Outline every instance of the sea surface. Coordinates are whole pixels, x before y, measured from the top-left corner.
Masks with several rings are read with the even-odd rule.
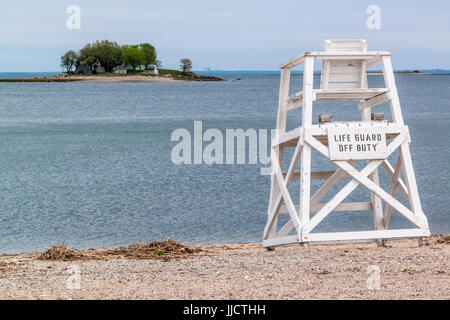
[[[7,253],[42,250],[53,244],[64,244],[76,248],[111,247],[158,240],[172,237],[185,243],[226,243],[250,241],[261,241],[266,220],[271,176],[260,174],[263,164],[250,164],[247,155],[246,164],[173,164],[171,153],[177,142],[170,139],[174,130],[184,128],[193,135],[195,121],[202,121],[203,131],[215,127],[222,132],[224,146],[226,129],[253,129],[260,133],[275,126],[279,84],[279,74],[262,72],[212,73],[228,80],[223,82],[133,83],[0,83],[0,252]],[[450,75],[395,75],[406,124],[410,127],[412,141],[411,150],[423,209],[429,220],[432,233],[450,233]],[[370,212],[336,212],[329,215],[315,231],[371,230],[374,226]],[[314,104],[314,120],[322,113],[331,113],[334,120],[360,120],[355,102],[323,102]],[[346,201],[368,201],[371,195],[360,185]],[[330,170],[335,167],[313,152],[313,169]],[[399,228],[411,226],[399,213],[393,212],[392,227]],[[300,112],[294,113],[288,124],[288,130],[300,125]],[[370,87],[384,86],[382,76],[369,76]],[[301,75],[295,74],[292,80],[292,92],[301,90]],[[299,186],[295,181],[289,189],[295,202],[298,198]],[[389,180],[380,168],[382,187],[389,189]],[[383,104],[373,110],[389,115],[388,104]],[[317,189],[323,180],[313,180],[313,189]],[[28,77],[30,74],[15,74],[14,77]],[[11,74],[0,74],[4,78],[12,78]],[[316,88],[320,79],[316,76]],[[253,145],[246,149],[259,148]]]

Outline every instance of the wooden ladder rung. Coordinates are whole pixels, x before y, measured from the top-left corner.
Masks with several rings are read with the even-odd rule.
[[[314,179],[327,179],[332,176],[335,172],[336,171],[319,171],[315,172],[311,172],[311,178]],[[294,172],[293,177],[293,179],[299,179],[300,177],[301,172]],[[283,176],[285,177],[287,173],[288,172],[282,172]]]
[[[384,88],[369,88],[365,89],[317,89],[313,90],[314,101],[342,100],[369,100],[378,96],[380,96],[379,100],[384,100],[378,103],[381,103],[390,99],[389,95],[382,96],[381,95],[388,93],[388,89]],[[291,111],[299,108],[302,106],[303,98],[303,93],[304,92],[300,91],[288,97],[287,102],[286,110]]]

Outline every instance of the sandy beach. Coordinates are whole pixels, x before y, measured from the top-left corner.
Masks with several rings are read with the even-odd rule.
[[[85,82],[177,82],[182,80],[173,79],[172,77],[156,76],[134,75],[128,75],[126,76],[73,76],[67,77],[70,79]]]
[[[144,75],[140,74],[118,75],[68,75],[65,73],[50,76],[29,78],[0,78],[0,82],[85,82],[98,83],[121,82],[174,82],[197,81],[223,81],[223,79],[213,76],[191,74],[186,76],[180,75],[172,75],[168,74],[162,75]]]
[[[389,241],[386,247],[379,248],[374,244],[358,244],[278,247],[275,251],[268,251],[256,243],[226,244],[185,246],[180,244],[175,251],[157,255],[145,245],[137,245],[116,249],[95,249],[84,251],[74,251],[65,256],[56,256],[55,252],[0,255],[0,299],[7,299],[450,299],[450,235],[426,238],[423,246],[419,247],[416,239]],[[375,267],[380,269],[380,287],[368,289],[367,282]],[[72,285],[73,270],[79,270],[79,288]]]

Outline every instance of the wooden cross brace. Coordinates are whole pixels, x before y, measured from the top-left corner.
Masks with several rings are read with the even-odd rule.
[[[321,221],[340,203],[360,184],[363,185],[382,199],[388,204],[388,208],[394,208],[409,220],[416,226],[420,228],[427,228],[427,224],[420,215],[417,215],[393,197],[393,192],[388,193],[368,178],[368,175],[376,169],[384,160],[372,160],[367,164],[365,168],[359,171],[346,161],[333,161],[338,167],[346,172],[353,179],[336,194],[306,225],[302,227],[302,233],[308,233]],[[305,135],[305,142],[329,159],[328,148],[311,135]],[[408,143],[408,136],[404,133],[400,133],[387,147],[387,157],[404,143]],[[398,177],[400,171],[399,167],[394,174],[395,185],[397,185]],[[389,216],[385,221],[389,221]]]
[[[282,206],[283,199],[291,219],[283,226],[276,235],[280,237],[286,237],[294,227],[297,234],[297,239],[302,239],[302,235],[310,232],[329,214],[338,207],[347,196],[359,185],[363,185],[387,203],[383,217],[384,229],[388,227],[392,209],[395,209],[419,228],[428,228],[427,222],[420,214],[416,214],[394,198],[395,190],[399,187],[405,198],[409,199],[409,194],[405,185],[400,176],[402,169],[402,159],[400,155],[394,170],[387,160],[372,160],[360,171],[353,166],[356,161],[331,161],[339,167],[325,183],[311,198],[311,208],[319,208],[311,219],[302,224],[299,215],[298,207],[293,204],[288,189],[294,175],[304,144],[310,146],[329,159],[329,149],[310,134],[305,133],[304,139],[299,139],[287,173],[284,179],[278,158],[272,150],[272,160],[274,179],[280,190],[273,205],[269,209],[269,219],[264,232],[264,239],[269,238],[269,231],[273,226]],[[368,177],[377,169],[380,164],[384,166],[392,179],[392,184],[388,193],[381,188]],[[346,175],[352,178],[327,204],[318,204],[326,193]],[[402,132],[387,146],[386,158],[404,143],[408,143],[408,133]]]

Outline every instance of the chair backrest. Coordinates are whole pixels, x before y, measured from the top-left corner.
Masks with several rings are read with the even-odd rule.
[[[361,60],[323,60],[321,76],[321,89],[347,89],[366,88],[367,86],[365,61]],[[324,40],[324,51],[329,52],[353,52],[357,51],[362,52],[367,52],[367,42],[364,40]]]

